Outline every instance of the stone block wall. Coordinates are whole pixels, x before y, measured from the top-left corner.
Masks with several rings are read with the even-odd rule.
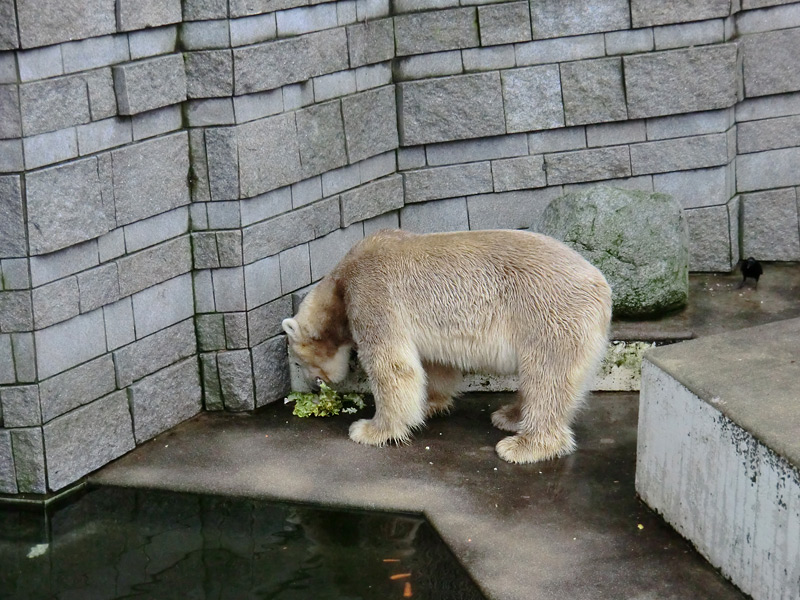
[[[765,0],[661,1],[651,0],[340,0],[328,2],[290,0],[0,0],[0,494],[53,492],[203,409],[249,410],[283,397],[289,384],[281,320],[293,312],[293,297],[324,276],[357,240],[383,226],[423,232],[491,228],[536,228],[543,208],[556,196],[596,182],[673,194],[688,212],[692,270],[730,270],[742,254],[766,260],[800,260],[798,201],[800,170],[800,3]]]

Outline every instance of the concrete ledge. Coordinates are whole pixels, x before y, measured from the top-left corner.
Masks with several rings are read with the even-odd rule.
[[[800,378],[800,319],[792,319],[661,348],[648,352],[643,363],[637,450],[636,488],[642,499],[692,542],[703,555],[726,576],[756,600],[800,597],[800,403],[797,395]]]

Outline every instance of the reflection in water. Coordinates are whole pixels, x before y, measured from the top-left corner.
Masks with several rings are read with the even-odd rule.
[[[77,600],[122,598],[185,599],[272,599],[280,600],[387,599],[395,598],[480,600],[481,594],[427,522],[422,518],[404,515],[332,511],[242,499],[98,487],[68,505],[42,513],[0,508],[0,598]]]

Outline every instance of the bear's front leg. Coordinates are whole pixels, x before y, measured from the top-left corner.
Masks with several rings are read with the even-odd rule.
[[[381,446],[389,442],[407,443],[410,439],[413,429],[419,427],[424,423],[425,411],[425,378],[423,369],[419,359],[414,352],[393,350],[389,348],[376,352],[366,352],[359,348],[359,357],[365,370],[368,374],[376,406],[375,416],[371,419],[363,419],[352,423],[349,432],[350,438],[358,443]]]

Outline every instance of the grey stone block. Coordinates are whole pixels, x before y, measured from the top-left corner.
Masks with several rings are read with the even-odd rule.
[[[131,142],[133,138],[132,128],[130,119],[114,117],[76,127],[78,147],[78,154],[83,155],[90,154],[111,148],[121,146]]]
[[[716,45],[623,57],[626,90],[628,103],[628,113],[630,118],[650,117],[671,114],[711,110],[733,106],[737,98],[737,44]]]
[[[15,53],[0,53],[0,83],[6,84],[7,83],[18,83],[17,66],[17,57]]]
[[[78,39],[85,39],[114,33],[116,29],[115,8],[115,0],[40,0],[36,2],[17,2],[17,13],[21,47],[26,48],[48,45]]]
[[[279,254],[281,293],[286,294],[310,284],[311,277],[309,247],[308,244],[302,244],[286,250]],[[280,331],[278,330],[271,334],[262,338],[261,341],[272,335],[277,335]]]
[[[497,5],[478,6],[478,17],[480,28],[481,45],[486,46],[526,41],[531,39],[530,11],[528,2],[514,2]]]
[[[233,98],[210,98],[212,99],[190,100],[186,103],[184,112],[188,123],[191,128],[207,127],[219,125],[231,125],[235,123],[235,116]]]
[[[401,56],[473,47],[478,46],[479,42],[477,17],[475,8],[453,8],[430,12],[395,16],[394,20],[396,47],[396,56]]]
[[[123,115],[132,115],[181,102],[186,100],[187,85],[182,54],[171,54],[128,63],[113,67],[114,85],[119,113]]]
[[[393,150],[364,160],[358,163],[360,179],[361,184],[396,173],[397,171],[396,153]]]
[[[400,210],[400,222],[402,229],[418,233],[425,233],[455,231],[465,231],[469,229],[466,198],[452,198],[450,199],[408,205]]]
[[[128,296],[152,286],[189,272],[192,267],[191,247],[189,236],[187,235],[121,258],[117,262],[121,297]]]
[[[300,149],[294,114],[289,113],[275,116],[238,126],[238,143],[239,175],[242,197],[251,197],[302,180]],[[343,136],[337,141],[342,146],[344,142]]]
[[[400,227],[399,220],[399,211],[392,211],[365,221],[363,222],[364,232],[364,236],[366,237],[382,229],[397,229]]]
[[[128,34],[129,45],[130,49],[130,58],[134,60],[162,54],[169,54],[175,52],[177,47],[178,31],[177,26],[171,26],[132,32]]]
[[[691,209],[686,211],[689,240],[689,270],[693,272],[704,271],[719,272],[730,271],[735,263],[731,259],[731,252],[732,242],[737,244],[739,240],[731,240],[729,219],[727,207],[723,205]]]
[[[245,305],[247,309],[251,309],[273,300],[281,295],[280,269],[278,256],[272,256],[254,262],[244,267],[244,285]],[[215,289],[217,284],[216,275],[219,271],[215,271]],[[216,307],[220,310],[219,301]]]
[[[74,317],[80,313],[79,292],[77,278],[73,276],[62,279],[34,289],[32,293],[33,313],[37,329],[42,329]]]
[[[236,268],[218,269],[211,270],[213,287],[214,301],[216,311],[220,312],[243,311],[247,309],[244,282],[244,270],[241,266]]]
[[[211,128],[205,131],[205,144],[210,194],[211,200],[231,200],[239,197],[239,163],[237,132],[235,128],[223,128]]]
[[[255,44],[273,39],[277,36],[277,27],[275,13],[267,13],[269,14],[255,15],[239,19],[233,19],[229,20],[230,36],[230,42],[233,47]]]
[[[197,334],[198,348],[201,352],[205,352],[225,349],[226,345],[224,318],[221,313],[215,313],[211,314],[200,314],[195,316],[195,325]]]
[[[113,360],[109,353],[101,357],[39,383],[39,395],[43,422],[47,423],[53,419],[78,407],[89,403],[116,390],[116,384]]]
[[[233,101],[236,123],[242,123],[265,117],[270,116],[283,112],[283,94],[281,89],[264,92],[233,97]]]
[[[477,74],[449,77],[427,81],[402,83],[398,85],[398,106],[401,143],[405,145],[413,145],[506,134],[506,129],[504,120],[500,78],[497,73]]]
[[[30,249],[32,254],[46,254],[102,235],[113,229],[113,222],[108,217],[108,198],[104,198],[101,190],[102,184],[96,158],[89,158],[42,170],[27,175],[27,190]]]
[[[191,317],[194,313],[191,276],[187,273],[132,295],[134,321],[137,338],[142,338]]]
[[[500,46],[474,49],[465,49],[461,51],[463,68],[465,72],[480,71],[487,71],[513,68],[516,64],[516,57],[513,45]]]
[[[188,185],[189,163],[188,138],[185,131],[163,137],[134,144],[112,152],[113,164],[113,178],[117,225],[125,225],[188,204],[190,200]]]
[[[3,217],[0,221],[0,257],[18,257],[27,254],[25,223],[23,219],[22,196],[20,176],[0,176],[0,213]]]
[[[408,56],[396,59],[393,64],[393,71],[394,81],[401,81],[423,79],[461,74],[463,70],[461,51],[455,50],[434,53]]]
[[[354,23],[359,19],[357,19],[356,0],[347,0],[337,4],[337,21],[339,25],[348,25]]]
[[[470,230],[491,229],[530,229],[537,232],[540,223],[542,214],[551,201],[562,193],[560,187],[549,187],[551,188],[479,195],[467,198]]]
[[[232,229],[240,227],[240,217],[239,202],[214,202],[207,205],[207,209],[208,225],[209,229]]]
[[[266,43],[233,49],[235,91],[237,95],[273,89],[288,84],[303,81],[316,76],[343,70],[348,68],[347,38],[343,27]],[[275,69],[270,67],[277,64],[283,65],[281,69]]]
[[[23,149],[25,157],[25,170],[30,170],[77,157],[78,153],[76,132],[74,128],[70,128],[23,138]]]
[[[197,50],[217,48],[226,48],[230,46],[230,36],[229,21],[225,19],[204,21],[188,22],[182,23],[180,30],[180,40],[182,47],[186,50]]]
[[[790,116],[764,120],[744,122],[737,124],[737,136],[738,152],[742,154],[770,150],[800,146],[800,116]]]
[[[217,360],[220,384],[223,402],[226,409],[232,411],[242,411],[255,409],[253,369],[249,350],[237,350],[218,353]]]
[[[38,385],[24,385],[22,386],[10,386],[0,388],[0,400],[2,407],[3,420],[5,428],[30,427],[41,425],[42,417]]]
[[[256,14],[264,12],[270,12],[278,10],[282,10],[293,7],[306,4],[306,0],[229,0],[229,13],[231,17],[239,17]]]
[[[713,133],[722,133],[728,131],[734,123],[734,117],[731,108],[726,110],[712,111],[693,114],[672,116],[648,119],[646,123],[647,135],[648,140],[654,140],[694,136]]]
[[[226,348],[230,350],[248,348],[248,334],[247,313],[242,312],[238,313],[224,313],[224,335]]]
[[[250,263],[261,258],[277,254],[281,251],[322,236],[338,228],[340,223],[339,197],[332,197],[243,229],[244,262]]]
[[[354,93],[356,90],[356,82],[355,71],[349,70],[318,77],[313,79],[313,85],[315,102],[321,102]]]
[[[16,53],[19,70],[19,80],[24,82],[48,78],[63,74],[63,62],[61,46],[50,46],[50,47],[27,50]],[[18,77],[15,73],[15,83]]]
[[[394,57],[395,45],[393,19],[389,18],[373,21],[369,21],[348,26],[346,30],[347,35],[350,64],[351,69],[365,65],[390,60]]]
[[[800,75],[794,67],[800,59],[800,27],[746,36],[743,41],[744,62],[743,67],[745,95],[749,97],[769,95],[800,90]]]
[[[81,75],[85,81],[88,92],[90,110],[93,121],[112,117],[117,115],[117,107],[111,68],[106,67],[83,73]]]
[[[330,4],[318,4],[314,5],[276,12],[277,30],[280,37],[294,36],[335,27],[338,23],[336,5]]]
[[[291,204],[292,208],[297,208],[318,200],[322,198],[322,181],[321,176],[316,176],[291,185]]]
[[[15,466],[18,492],[42,494],[47,492],[47,486],[44,447],[41,427],[11,429],[11,440],[13,452],[13,461]]]
[[[289,367],[287,355],[286,338],[281,335],[268,340],[254,347],[252,351],[253,370],[256,375],[255,382],[255,399],[256,407],[260,407],[275,401],[282,400],[288,393],[290,389],[289,372]]]
[[[546,185],[546,179],[543,156],[539,155],[492,161],[491,166],[495,192],[502,192],[543,187]]]
[[[417,147],[399,148],[397,151],[397,166],[399,171],[423,167],[426,165],[426,150],[424,146],[419,146]]]
[[[517,66],[525,66],[577,60],[588,58],[601,57],[605,55],[605,44],[603,34],[593,34],[582,36],[563,38],[558,38],[515,44],[516,60]]]
[[[509,133],[542,129],[550,129],[564,126],[564,108],[562,103],[561,84],[558,65],[547,65],[504,71],[502,75],[502,85],[507,129]]]
[[[33,286],[39,286],[75,273],[98,264],[98,245],[96,241],[85,242],[48,255],[31,257],[30,262],[31,281]]]
[[[354,245],[364,237],[362,223],[357,223],[346,228],[336,230],[321,238],[312,241],[309,245],[312,281],[319,280],[332,270],[350,249]]]
[[[750,154],[741,155],[736,158],[737,180],[737,190],[743,192],[800,185],[800,172],[797,168],[800,160],[800,148],[791,148],[779,149]]]
[[[22,130],[24,135],[29,136],[61,129],[90,121],[89,100],[85,80],[80,76],[75,75],[19,85],[19,102],[22,118]]]
[[[232,231],[225,231],[216,233],[216,243],[218,251],[219,261],[221,267],[231,267],[243,265],[242,246],[242,238],[241,231],[234,230]]]
[[[245,199],[240,202],[241,222],[244,227],[260,221],[270,218],[279,214],[287,212],[292,209],[292,200],[290,188],[285,187],[280,189],[260,195],[251,199]]]
[[[10,334],[0,334],[0,384],[12,384],[16,382],[13,348]]]
[[[19,38],[17,28],[17,21],[14,0],[3,0],[0,4],[0,50],[9,50],[19,48]],[[16,487],[14,483],[14,491],[8,493],[16,493]],[[1,477],[0,481],[4,481]]]
[[[621,58],[609,58],[607,59],[587,60],[563,64],[560,71],[566,126],[613,121],[619,121],[627,119],[627,112]]]
[[[630,154],[632,174],[637,175],[649,173],[658,173],[703,168],[723,165],[729,163],[728,156],[727,140],[725,134],[711,134],[707,135],[634,144],[630,146]]]
[[[123,229],[127,253],[131,253],[160,243],[188,232],[189,224],[189,207],[179,207],[179,208],[127,225]]]
[[[374,20],[380,18],[389,16],[390,12],[390,5],[389,0],[356,0],[357,19],[360,21],[369,20]]]
[[[98,310],[78,316],[34,333],[36,349],[36,363],[38,368],[39,376],[43,379],[67,370],[102,354],[106,352],[105,333],[102,311]]]
[[[194,326],[191,319],[187,320],[116,350],[113,354],[116,373],[117,387],[123,388],[148,375],[195,354],[196,348]]]
[[[410,171],[403,174],[405,189],[405,201],[411,203],[451,197],[484,193],[493,191],[493,187],[490,162],[472,163]]]
[[[19,97],[19,86],[15,85],[0,85],[0,139],[18,138],[22,136],[22,130]]]
[[[531,3],[531,15],[534,39],[541,38],[551,38],[627,29],[630,25],[629,7],[627,0],[603,0],[599,2],[595,0],[542,0]]]
[[[360,93],[342,100],[342,110],[347,150],[350,162],[356,162],[398,147],[397,114],[394,87],[390,86]],[[298,113],[298,127],[300,127],[300,117]]]
[[[612,147],[574,151],[547,155],[545,159],[548,185],[554,185],[578,182],[595,181],[631,176],[631,161],[629,151],[627,146]]]
[[[611,123],[596,125],[591,125],[586,128],[586,136],[587,146],[591,147],[617,145],[646,141],[647,137],[647,132],[644,120],[636,120],[617,123]]]
[[[183,0],[183,19],[189,21],[200,20],[221,19],[228,16],[228,4],[227,0]]]
[[[652,28],[645,28],[641,29],[610,32],[605,34],[606,53],[609,55],[615,55],[634,54],[644,52],[648,52],[654,49],[654,37]]]
[[[224,410],[219,377],[217,366],[216,353],[211,353],[203,353],[199,355],[199,362],[201,377],[201,385],[203,396],[203,402],[205,410],[212,411]]]
[[[10,140],[0,140],[0,173],[10,173],[16,171],[24,171],[23,147],[22,140],[18,139],[12,139]]]
[[[356,69],[356,87],[357,91],[362,91],[376,87],[392,83],[393,79],[391,63],[387,62],[378,64],[360,67]]]
[[[114,350],[135,341],[135,333],[131,298],[123,298],[123,299],[103,307],[103,311],[105,326],[107,347],[109,351]]]
[[[2,288],[8,290],[21,290],[30,288],[30,277],[28,269],[28,261],[22,257],[17,259],[7,259],[0,261],[2,273]]]
[[[16,381],[20,383],[34,383],[37,379],[37,355],[34,346],[34,338],[33,333],[11,333],[11,338],[16,374]]]
[[[800,259],[800,235],[798,231],[798,213],[796,189],[790,188],[741,195],[741,248],[743,257],[752,256],[759,260],[794,261]]]
[[[233,60],[231,50],[213,50],[193,52],[189,52],[184,55],[186,72],[186,89],[188,98],[209,98],[223,96],[231,96],[233,92]]]
[[[769,10],[757,10],[736,14],[736,30],[739,35],[743,35],[793,27],[800,25],[800,13],[795,3],[789,0],[757,0],[752,2],[744,1],[742,8],[746,10],[771,6]],[[782,6],[773,6],[771,5],[784,5]]]
[[[5,494],[14,494],[18,493],[16,481],[16,475],[11,440],[11,435],[9,431],[4,429],[0,429],[0,493]]]
[[[180,22],[182,19],[181,0],[117,0],[117,26],[120,31],[129,31],[154,27]]]
[[[673,197],[686,209],[722,205],[726,204],[732,195],[730,191],[733,177],[732,169],[725,167],[702,169],[691,171],[681,171],[656,175],[653,178],[654,191],[667,194]]]
[[[708,44],[724,42],[724,24],[722,19],[692,23],[682,23],[678,25],[663,26],[654,28],[655,49],[660,50]]]
[[[317,105],[296,112],[297,134],[300,157],[302,178],[307,178],[344,165],[348,163],[345,145],[344,128],[341,109],[339,100]]]
[[[355,187],[361,183],[360,172],[360,165],[358,163],[330,171],[322,174],[322,180],[323,196],[330,196],[351,188]]]
[[[373,182],[351,191],[343,193],[341,197],[341,210],[342,226],[347,227],[353,223],[360,221],[400,208],[404,205],[403,182],[401,175],[394,175],[387,178]]]
[[[730,0],[711,0],[707,2],[698,3],[691,0],[679,0],[667,3],[656,0],[631,0],[631,16],[632,26],[636,28],[673,23],[681,23],[729,16],[731,9]]]
[[[158,372],[132,385],[129,391],[129,397],[133,422],[133,429],[136,443],[141,443],[152,438],[183,421],[192,417],[202,410],[202,391],[200,386],[198,362],[196,357],[192,357]]]
[[[61,49],[63,64],[64,73],[72,73],[106,66],[130,60],[130,54],[127,36],[121,35],[110,35],[108,36],[98,37],[62,44]]]
[[[97,239],[97,248],[99,255],[99,260],[104,263],[125,253],[124,228],[117,228],[102,236]]]
[[[314,100],[313,95],[313,81],[306,80],[300,83],[285,86],[281,89],[283,98],[284,111],[295,110],[313,104]]]
[[[248,335],[251,346],[257,345],[267,339],[282,333],[281,323],[283,319],[292,316],[292,300],[290,295],[286,295],[278,299],[256,308],[248,312]],[[306,268],[308,272],[309,283],[310,281],[310,268],[307,263]],[[306,262],[308,253],[307,246],[303,245],[306,249]]]

